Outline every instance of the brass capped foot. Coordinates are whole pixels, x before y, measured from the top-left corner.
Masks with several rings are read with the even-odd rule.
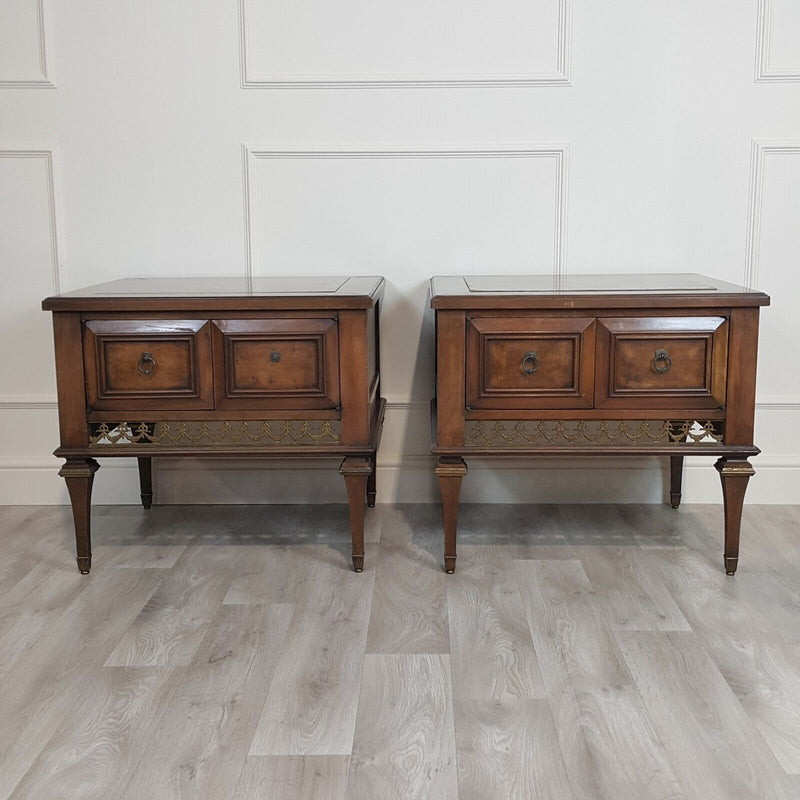
[[[89,574],[91,566],[91,556],[87,557],[77,557],[76,559],[79,570],[81,574]]]
[[[353,568],[356,573],[360,573],[363,571],[364,559],[364,555],[353,555],[352,560]]]
[[[367,492],[367,506],[371,508],[375,507],[376,501],[376,492]]]
[[[738,557],[734,557],[724,556],[724,562],[725,566],[726,574],[731,576],[735,574],[737,569],[738,563]]]
[[[673,509],[677,509],[680,505],[681,499],[681,493],[671,493],[670,497],[671,499],[671,505]]]
[[[456,556],[445,556],[444,558],[445,572],[448,574],[452,574],[455,572],[456,560]]]

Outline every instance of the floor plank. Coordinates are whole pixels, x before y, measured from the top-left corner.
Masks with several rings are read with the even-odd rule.
[[[576,560],[530,561],[515,563],[525,606],[570,783],[576,796],[586,800],[644,800],[682,797],[680,786],[663,746],[648,720],[643,704],[581,563]]]
[[[346,793],[350,760],[348,756],[268,756],[264,757],[248,757],[234,796],[234,800],[326,800],[344,800]]]
[[[447,581],[447,600],[449,620],[451,665],[454,697],[475,699],[542,698],[546,696],[518,585],[513,562],[505,547],[463,546],[461,550],[462,564]]]
[[[449,657],[441,654],[407,654],[375,655],[366,655],[347,797],[351,800],[390,800],[408,798],[439,800],[455,800],[458,796],[453,710],[450,683]],[[400,730],[409,732],[406,736],[396,736]]]
[[[635,546],[587,546],[580,551],[581,562],[613,630],[690,630],[690,626],[664,584],[660,574],[652,566],[646,552]]]
[[[700,799],[719,798],[738,800],[788,799],[792,796],[787,778],[781,775],[777,762],[707,654],[694,633],[617,632],[616,636],[642,695],[649,715],[674,763],[680,766],[678,773],[687,797]]]
[[[66,718],[11,795],[11,800],[106,800],[119,795],[157,726],[180,680],[181,670],[158,668],[103,668],[92,681],[78,708]]]
[[[187,551],[164,578],[157,592],[153,595],[107,660],[105,666],[149,666],[188,665],[227,593],[235,571],[232,567],[236,560],[244,558],[245,548],[197,546]]]
[[[190,666],[185,669],[180,683],[148,744],[121,797],[125,800],[159,800],[164,797],[189,798],[230,798],[236,788],[287,631],[294,607],[286,605],[268,606],[225,606],[221,608]]]
[[[333,567],[322,562],[312,563],[308,565],[309,584],[307,593],[298,599],[257,729],[250,750],[250,755],[349,755],[351,751],[366,640],[374,573],[369,571],[358,574],[345,567]]]
[[[87,587],[63,613],[16,660],[4,679],[3,686],[14,690],[0,692],[0,752],[3,758],[3,767],[0,771],[0,797],[6,797],[28,770],[47,742],[85,695],[92,680],[110,652],[157,588],[160,580],[153,572],[128,570],[122,574],[118,571],[101,572],[92,576]]]
[[[441,568],[440,557],[431,553],[433,542],[439,538],[430,536],[432,516],[427,508],[405,506],[384,512],[380,548],[376,568],[375,587],[367,643],[367,653],[448,653],[449,647],[446,590],[447,577]]]
[[[787,773],[800,774],[800,639],[800,602],[774,574],[744,570],[732,580],[700,553],[688,551],[668,555],[656,565],[704,648],[755,724]]]
[[[566,772],[549,704],[546,700],[509,699],[503,700],[456,700],[454,705],[456,738],[458,755],[459,800],[485,800],[489,798],[506,798],[510,800],[527,800],[531,798],[546,798],[550,800],[572,800],[573,795]]]

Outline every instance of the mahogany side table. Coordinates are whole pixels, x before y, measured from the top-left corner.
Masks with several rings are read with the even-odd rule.
[[[375,505],[375,461],[386,404],[380,394],[379,315],[385,283],[383,277],[307,277],[176,279],[125,279],[44,299],[42,308],[53,312],[60,435],[61,443],[55,454],[67,460],[59,473],[66,481],[73,509],[79,570],[87,574],[91,568],[90,502],[97,457],[137,457],[144,508],[152,503],[152,457],[338,457],[349,500],[353,568],[364,569],[364,503]]]
[[[679,506],[684,455],[714,456],[722,484],[725,515],[724,567],[730,576],[737,570],[742,502],[753,469],[747,458],[760,452],[753,444],[757,341],[760,306],[769,305],[768,295],[696,274],[653,274],[649,275],[577,275],[558,278],[543,275],[434,277],[431,281],[431,304],[436,316],[436,397],[432,404],[433,448],[443,504],[445,570],[455,570],[458,499],[467,457],[523,457],[612,455],[663,455],[671,457],[671,506]]]

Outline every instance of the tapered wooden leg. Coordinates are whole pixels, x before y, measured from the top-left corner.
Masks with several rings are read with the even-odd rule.
[[[92,487],[95,472],[99,469],[99,465],[93,458],[68,459],[58,474],[65,479],[71,501],[76,539],[77,562],[80,574],[88,574],[91,567],[91,549],[90,512]]]
[[[138,466],[140,482],[140,494],[142,505],[145,509],[151,509],[153,494],[152,485],[152,457],[138,457]]]
[[[756,472],[746,459],[734,460],[721,458],[714,464],[721,476],[724,506],[725,528],[724,557],[725,570],[728,575],[734,575],[737,570],[739,547],[741,520],[744,498],[749,479]]]
[[[678,508],[681,502],[682,484],[684,456],[670,456],[670,496],[672,508]]]
[[[373,470],[373,463],[367,458],[345,458],[340,467],[340,473],[344,478],[348,495],[352,548],[352,564],[355,572],[362,572],[364,561],[364,519],[365,495],[368,479]]]
[[[456,548],[458,503],[462,480],[467,471],[467,466],[463,459],[458,457],[441,457],[438,462],[435,472],[439,482],[442,498],[444,537],[444,563],[446,573],[451,574],[455,571],[457,552]]]
[[[376,500],[376,476],[377,470],[375,457],[372,461],[372,471],[368,477],[366,487],[367,506],[371,508],[375,506]]]

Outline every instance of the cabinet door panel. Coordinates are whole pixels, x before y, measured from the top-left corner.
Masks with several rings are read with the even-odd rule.
[[[727,359],[728,324],[724,317],[639,317],[635,318],[599,318],[598,323],[598,374],[595,406],[614,408],[653,407],[674,408],[720,408],[725,407]]]
[[[87,320],[84,326],[84,356],[86,363],[86,382],[88,407],[97,410],[134,409],[209,409],[213,407],[210,339],[208,322],[204,320],[124,319]]]
[[[338,327],[334,318],[277,318],[214,320],[214,351],[216,407],[222,409],[327,409],[339,407]]]
[[[594,318],[521,316],[517,317],[476,317],[467,320],[467,342],[466,395],[468,408],[480,409],[591,408],[593,395],[594,346]]]

